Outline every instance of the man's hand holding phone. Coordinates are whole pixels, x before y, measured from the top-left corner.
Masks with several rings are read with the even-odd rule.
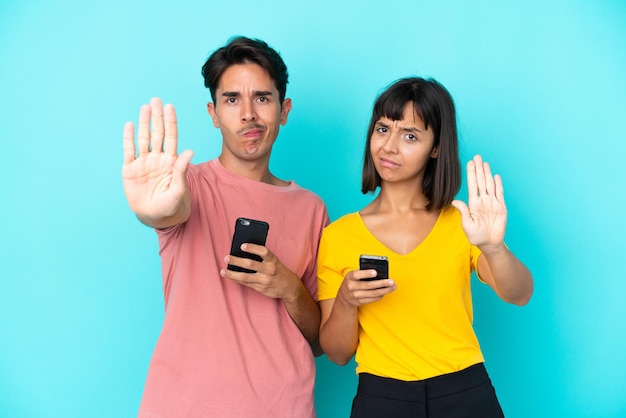
[[[232,280],[242,285],[252,288],[269,297],[283,299],[296,298],[296,289],[302,288],[300,279],[279,260],[265,245],[269,225],[265,222],[247,218],[238,218],[236,222],[231,247],[230,255],[225,258],[228,266],[220,272],[221,276]]]
[[[261,263],[263,259],[261,255],[246,251],[241,247],[245,244],[252,244],[260,246],[265,246],[266,241],[269,229],[269,224],[263,221],[245,218],[238,218],[235,223],[235,228],[231,245],[230,255],[233,256],[253,260]],[[256,273],[257,270],[233,264],[228,264],[227,269],[234,271],[249,273]],[[245,262],[249,265],[254,263]],[[240,262],[246,260],[238,260]]]

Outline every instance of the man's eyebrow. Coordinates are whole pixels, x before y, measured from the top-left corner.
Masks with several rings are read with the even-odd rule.
[[[238,97],[242,94],[241,93],[237,91],[226,91],[222,93],[223,98],[224,97]],[[253,94],[258,97],[261,96],[271,96],[273,92],[269,91],[262,90],[258,91],[254,91]]]

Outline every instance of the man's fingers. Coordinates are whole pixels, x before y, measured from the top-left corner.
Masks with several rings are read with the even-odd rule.
[[[161,152],[163,144],[164,136],[164,119],[162,103],[160,99],[155,97],[151,99],[150,104],[152,116],[151,119],[151,150],[154,152]]]
[[[177,150],[177,144],[178,136],[176,115],[175,110],[173,105],[168,104],[163,107],[164,123],[164,130],[165,128],[163,149],[165,153],[172,156],[176,156]]]
[[[241,249],[246,252],[260,256],[264,260],[269,260],[273,254],[265,246],[252,243],[243,243]]]
[[[194,154],[192,150],[187,150],[179,155],[174,165],[175,170],[182,174],[181,178],[184,179],[187,170],[190,162]]]
[[[133,122],[128,122],[124,125],[123,136],[123,146],[124,164],[128,164],[134,161],[136,152],[134,141],[134,126]]]
[[[230,255],[226,258],[228,264],[239,267],[244,268],[258,272],[261,266],[261,262],[249,258],[243,257],[239,257]],[[247,281],[246,276],[243,276],[242,272],[238,272],[234,270],[229,270],[234,274],[238,281]]]
[[[184,190],[186,183],[186,173],[189,166],[190,161],[193,156],[193,152],[191,150],[187,150],[179,155],[174,164],[174,170],[173,181],[176,186]]]
[[[137,137],[137,143],[139,152],[139,156],[146,156],[150,149],[150,125],[151,109],[149,105],[143,105],[140,109],[140,113],[139,117]]]

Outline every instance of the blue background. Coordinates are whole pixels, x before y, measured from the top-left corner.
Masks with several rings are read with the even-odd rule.
[[[360,208],[370,199],[360,194],[360,169],[365,130],[375,95],[393,80],[411,74],[435,77],[449,89],[457,103],[463,161],[480,152],[503,177],[510,217],[506,242],[533,271],[537,289],[530,304],[522,309],[502,303],[486,286],[474,284],[475,322],[488,367],[507,417],[626,417],[626,301],[624,193],[626,145],[626,2],[621,0],[429,1],[340,2],[220,1],[12,1],[0,0],[0,86],[1,180],[0,299],[0,417],[135,417],[149,361],[164,315],[156,234],[136,221],[125,200],[121,186],[122,125],[137,118],[139,107],[155,95],[176,106],[180,125],[180,149],[194,149],[196,163],[219,155],[220,137],[205,111],[209,93],[203,86],[199,70],[207,55],[236,33],[261,38],[281,52],[291,73],[288,95],[295,103],[288,123],[282,130],[271,161],[274,173],[311,189],[326,201],[332,219]],[[347,417],[356,382],[353,363],[340,367],[318,358],[317,405],[320,418]]]

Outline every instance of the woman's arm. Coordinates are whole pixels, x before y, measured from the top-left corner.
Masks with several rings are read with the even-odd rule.
[[[379,300],[396,289],[395,283],[388,279],[368,281],[360,281],[363,278],[376,276],[375,270],[356,270],[348,273],[341,284],[336,298],[320,301],[321,314],[320,343],[323,350],[330,360],[340,365],[344,365],[348,363],[355,353],[358,345],[359,325],[358,320],[358,307]]]
[[[513,254],[504,243],[504,238],[507,220],[507,211],[504,199],[503,185],[500,175],[492,175],[489,164],[483,161],[478,154],[467,165],[468,205],[461,201],[457,200],[452,203],[460,212],[462,217],[462,225],[470,243],[479,247],[482,253],[478,260],[478,273],[480,278],[492,287],[497,294],[505,301],[519,305],[527,304],[533,293],[533,280],[530,272]]]
[[[527,267],[519,261],[511,251],[504,245],[497,248],[481,248],[482,254],[478,260],[478,276],[493,289],[500,298],[507,302],[522,306],[528,303],[532,295],[534,286],[531,274]]]

